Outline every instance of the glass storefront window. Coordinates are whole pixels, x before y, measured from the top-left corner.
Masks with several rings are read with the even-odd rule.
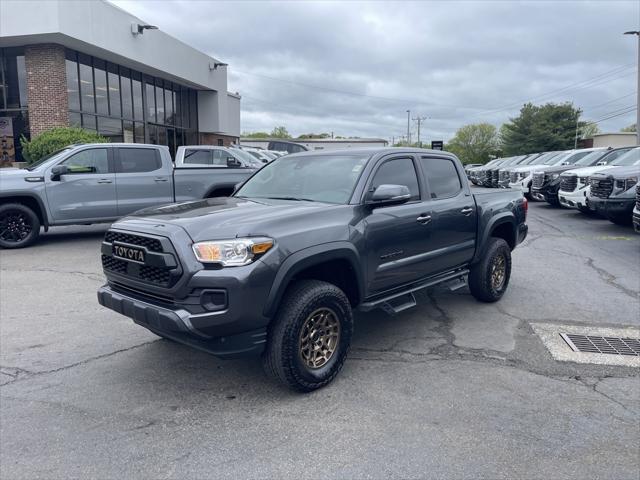
[[[79,63],[80,77],[81,105],[81,110],[87,112],[95,112],[95,101],[93,83],[93,68],[85,63]]]
[[[98,125],[98,133],[106,138],[111,142],[123,142],[123,134],[122,121],[118,119],[111,118],[105,117],[97,117]]]
[[[132,80],[133,96],[133,108],[134,112],[133,118],[137,120],[143,120],[143,99],[142,84],[140,80],[140,74],[137,79],[135,75]]]
[[[154,85],[146,82],[146,93],[147,115],[147,121],[154,122],[156,121],[156,115],[155,98]]]
[[[67,90],[69,107],[70,110],[80,110],[80,92],[79,85],[78,66],[77,62],[66,59]]]
[[[168,145],[174,154],[177,146],[197,142],[197,91],[161,79],[143,75],[139,72],[70,50],[66,50],[67,89],[69,101],[69,125],[80,125],[84,128],[96,131],[115,142],[120,141],[140,143],[148,142],[156,144]]]
[[[94,62],[95,95],[96,103],[97,113],[108,115],[109,113],[109,104],[107,84],[106,67],[105,62],[96,59]]]
[[[118,67],[112,64],[108,64],[108,81],[109,103],[109,115],[116,117],[121,117],[121,100],[120,79],[118,73]]]

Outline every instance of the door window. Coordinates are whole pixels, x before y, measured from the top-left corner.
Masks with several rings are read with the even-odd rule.
[[[401,158],[387,161],[382,164],[378,169],[371,184],[371,191],[375,190],[378,186],[387,184],[396,185],[402,185],[408,187],[411,194],[411,201],[420,199],[420,195],[417,177],[414,165],[412,160],[408,158]]]
[[[439,158],[435,158],[421,157],[420,161],[430,188],[432,198],[445,198],[455,196],[463,188],[455,165],[452,160]]]
[[[213,164],[213,155],[211,150],[202,150],[186,149],[184,156],[183,164],[209,165]]]
[[[93,149],[84,150],[73,155],[62,162],[61,164],[67,166],[70,174],[104,174],[109,173],[108,154],[106,148],[99,148]]]
[[[118,148],[118,157],[116,163],[116,173],[136,173],[151,172],[160,169],[162,165],[157,151],[154,149],[140,148]]]

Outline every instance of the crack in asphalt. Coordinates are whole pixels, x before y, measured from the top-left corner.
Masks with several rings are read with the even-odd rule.
[[[0,366],[0,373],[5,373],[5,370],[18,370],[26,374],[24,376],[7,374],[14,377],[14,380],[6,383],[2,386],[16,383],[16,382],[44,375],[61,372],[67,370],[99,360],[136,349],[163,340],[161,339],[154,339],[122,349],[88,358],[77,362],[54,369],[34,372],[14,367],[4,366]]]
[[[597,272],[601,279],[607,284],[617,289],[623,293],[635,299],[640,299],[640,293],[634,291],[623,286],[616,282],[617,277],[606,270],[600,267],[598,267],[594,264],[594,260],[590,257],[586,257],[585,265]]]

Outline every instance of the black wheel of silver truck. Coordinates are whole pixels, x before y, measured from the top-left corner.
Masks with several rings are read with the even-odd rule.
[[[499,300],[505,292],[508,286],[511,270],[511,251],[506,241],[500,238],[489,238],[482,260],[471,267],[469,275],[469,288],[472,295],[478,300],[485,302],[494,302]]]
[[[0,206],[0,247],[5,249],[20,248],[26,247],[35,242],[39,235],[40,229],[40,221],[35,212],[25,205],[16,203],[7,203]]]
[[[304,280],[298,282],[288,290],[283,299],[280,308],[269,329],[267,347],[262,359],[266,373],[293,389],[304,393],[323,387],[332,381],[342,368],[350,346],[353,329],[353,318],[351,306],[344,292],[330,283],[314,280]]]

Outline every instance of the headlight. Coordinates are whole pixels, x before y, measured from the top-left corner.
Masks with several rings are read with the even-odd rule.
[[[631,177],[626,179],[626,186],[625,190],[627,190],[631,188],[635,185],[636,185],[638,181],[638,177]]]
[[[579,183],[583,185],[585,185],[589,183],[589,177],[579,177]]]
[[[196,257],[201,263],[208,263],[217,264],[228,267],[233,266],[243,266],[249,264],[272,248],[274,244],[273,240],[265,237],[257,238],[244,238],[228,240],[214,241],[207,241],[195,243],[192,247]]]
[[[551,180],[554,180],[559,178],[560,174],[558,173],[554,173],[552,174],[551,175]]]

